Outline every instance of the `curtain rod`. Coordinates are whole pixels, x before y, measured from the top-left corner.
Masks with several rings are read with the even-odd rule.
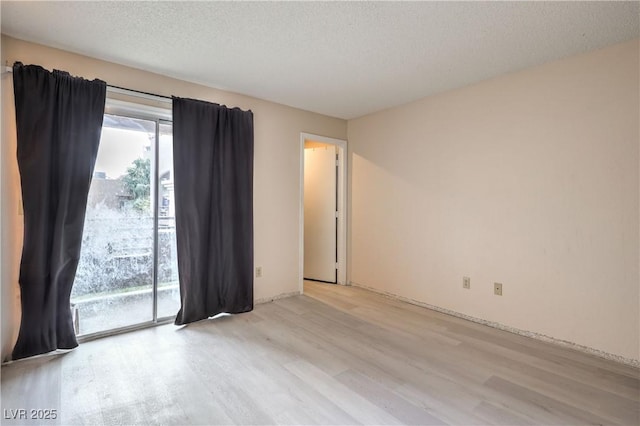
[[[165,96],[147,92],[116,86],[107,84],[107,91],[114,93],[118,93],[138,97],[158,101],[168,103],[172,103],[172,97]]]
[[[107,91],[126,95],[134,96],[157,101],[168,103],[172,102],[172,97],[165,96],[157,94],[131,89],[118,86],[112,85],[107,84]],[[12,73],[13,68],[9,66],[5,66],[3,72],[4,73]]]

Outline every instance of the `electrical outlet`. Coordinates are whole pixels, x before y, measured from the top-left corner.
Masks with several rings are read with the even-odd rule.
[[[470,289],[470,277],[463,277],[463,288],[466,289]]]
[[[261,278],[262,276],[262,268],[261,266],[257,266],[255,269],[255,274],[256,278]]]
[[[494,293],[495,295],[502,296],[502,284],[500,283],[494,283]]]

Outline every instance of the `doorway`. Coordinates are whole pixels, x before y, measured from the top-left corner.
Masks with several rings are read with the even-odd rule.
[[[347,141],[302,132],[300,146],[300,164],[301,194],[300,217],[300,244],[299,287],[302,294],[304,279],[335,284],[346,285],[346,175],[346,161]]]
[[[337,187],[338,159],[337,146],[330,144],[326,144],[314,141],[306,141],[304,149],[304,269],[304,279],[314,281],[337,284]]]

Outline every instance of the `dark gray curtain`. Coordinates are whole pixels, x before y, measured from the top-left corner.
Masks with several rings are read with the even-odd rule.
[[[98,80],[88,81],[57,70],[50,72],[38,66],[15,63],[13,69],[17,132],[17,157],[21,181],[24,212],[24,239],[19,281],[21,293],[22,316],[19,335],[11,358],[17,359],[61,349],[70,349],[77,346],[70,309],[70,295],[79,259],[87,198],[96,158],[103,119],[107,83]]]
[[[173,98],[173,111],[174,184],[176,207],[177,254],[181,299],[181,308],[174,322],[179,325],[201,320],[222,312],[231,313],[247,312],[253,309],[253,116],[252,112],[191,99]]]

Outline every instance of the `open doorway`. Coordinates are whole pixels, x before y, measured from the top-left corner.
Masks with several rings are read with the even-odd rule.
[[[347,141],[304,133],[302,132],[300,146],[300,176],[301,182],[300,235],[299,290],[303,293],[303,283],[305,279],[322,282],[346,285],[346,165]]]
[[[335,145],[306,140],[304,148],[304,257],[303,276],[305,280],[336,284],[338,264],[337,254],[338,188],[338,150]]]

